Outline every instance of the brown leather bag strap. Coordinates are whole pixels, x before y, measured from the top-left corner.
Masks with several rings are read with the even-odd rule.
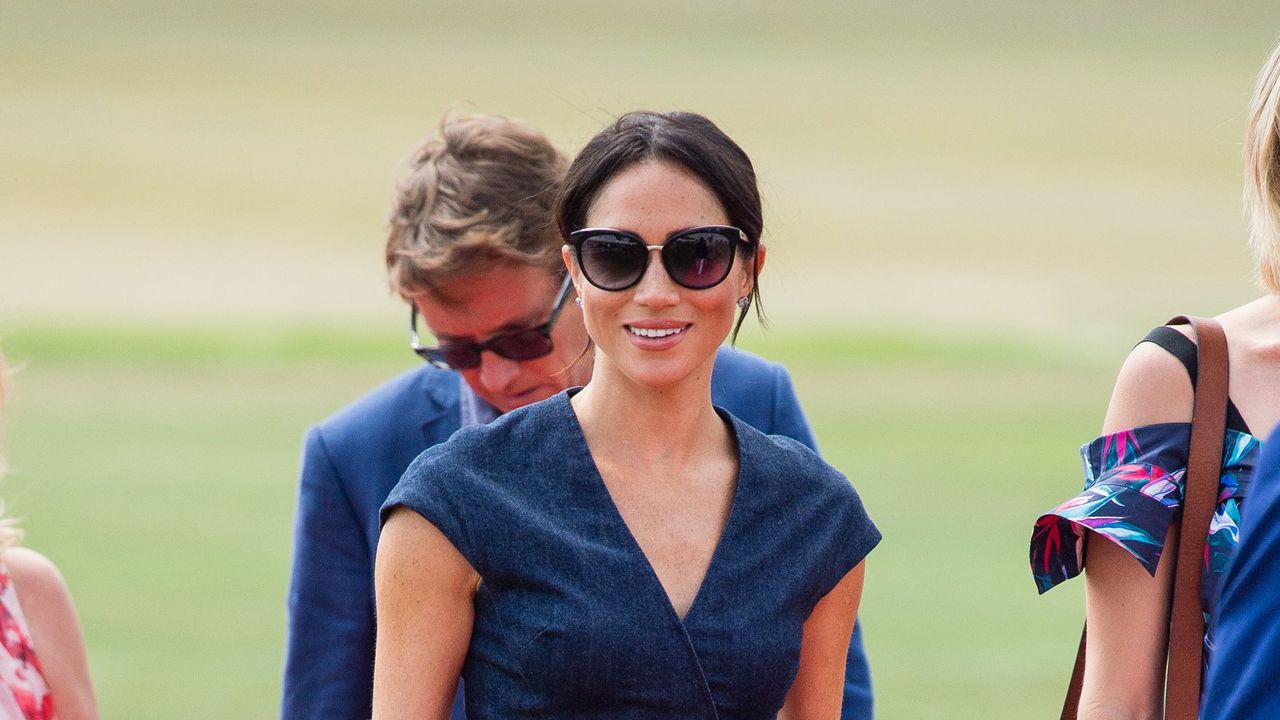
[[[1171,610],[1169,667],[1166,687],[1166,720],[1196,720],[1201,692],[1205,624],[1201,602],[1201,583],[1205,549],[1210,523],[1216,507],[1222,466],[1229,378],[1227,341],[1220,325],[1211,319],[1178,316],[1168,324],[1190,323],[1195,330],[1199,360],[1187,471],[1184,480],[1184,501]]]
[[[1085,663],[1085,658],[1087,639],[1087,622],[1082,629],[1075,662],[1061,714],[1061,720],[1077,720],[1077,715],[1080,699]]]
[[[1229,380],[1226,337],[1219,324],[1211,319],[1178,315],[1166,324],[1191,324],[1197,339],[1198,377],[1194,398],[1187,472],[1184,477],[1184,501],[1182,520],[1177,528],[1179,539],[1192,538],[1191,542],[1178,542],[1170,615],[1170,639],[1165,716],[1166,720],[1196,720],[1201,690],[1204,634],[1205,629],[1200,593],[1205,544],[1216,505],[1223,453]],[[1076,720],[1083,681],[1087,640],[1087,624],[1082,632],[1075,663],[1061,714],[1061,720]]]

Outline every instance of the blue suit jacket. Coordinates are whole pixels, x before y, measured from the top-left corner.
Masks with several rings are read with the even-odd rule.
[[[1274,720],[1280,717],[1280,431],[1279,427],[1265,443],[1242,510],[1239,547],[1225,574],[1215,614],[1214,647],[1201,708],[1201,717],[1228,720]]]
[[[426,448],[445,441],[459,428],[459,376],[424,364],[389,381],[308,431],[304,447],[295,531],[292,577],[288,599],[288,638],[281,717],[291,720],[366,718],[370,713],[375,632],[373,566],[380,527],[378,510],[410,463]],[[712,401],[764,433],[788,436],[817,449],[785,368],[742,351],[720,348],[712,378]],[[849,655],[843,719],[861,720],[873,717],[870,678],[859,628],[855,627]],[[460,705],[455,708],[454,720],[463,719]]]

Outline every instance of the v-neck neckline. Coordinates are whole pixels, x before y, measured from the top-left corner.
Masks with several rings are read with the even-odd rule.
[[[743,457],[743,438],[736,419],[719,408],[714,408],[717,415],[725,422],[733,436],[738,459],[734,490],[729,511],[701,580],[686,613],[682,617],[675,607],[652,562],[623,516],[605,482],[588,444],[579,419],[570,401],[578,387],[559,394],[568,421],[574,432],[580,448],[579,460],[590,471],[592,488],[607,507],[612,519],[628,542],[630,550],[644,569],[650,584],[661,598],[671,615],[682,628],[686,628],[689,620],[704,602],[708,586],[714,579],[715,571],[722,562],[722,555],[727,551],[728,539],[735,528],[736,520],[741,513],[740,509],[745,477]]]

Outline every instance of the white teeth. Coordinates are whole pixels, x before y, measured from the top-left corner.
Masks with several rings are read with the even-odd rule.
[[[632,333],[643,337],[652,338],[660,338],[674,335],[678,333],[683,332],[684,328],[658,329],[639,328],[628,326],[628,330]]]

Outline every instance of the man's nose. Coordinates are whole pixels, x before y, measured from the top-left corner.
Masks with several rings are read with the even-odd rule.
[[[481,362],[479,370],[479,379],[483,386],[491,392],[504,392],[510,389],[512,384],[519,374],[519,362],[502,357],[492,351],[486,350],[481,353]]]

